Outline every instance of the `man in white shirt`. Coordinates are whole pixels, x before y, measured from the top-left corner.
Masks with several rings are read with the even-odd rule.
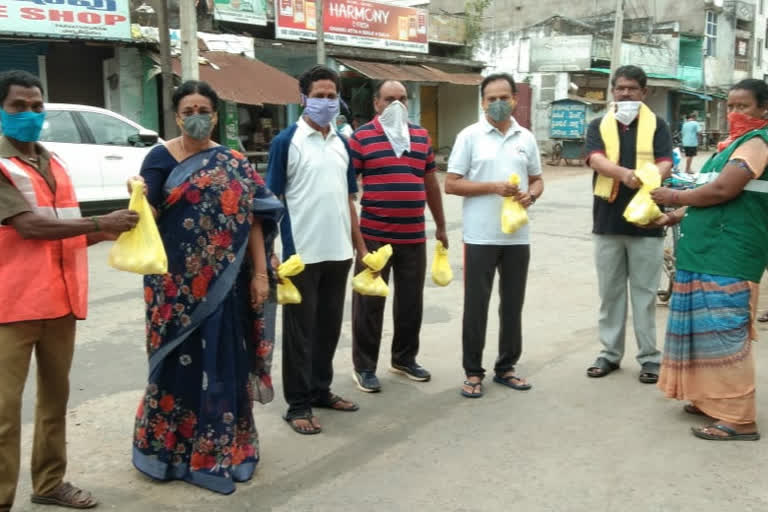
[[[463,332],[463,364],[466,376],[461,392],[464,397],[477,398],[483,395],[482,381],[485,375],[482,360],[486,332],[488,308],[495,272],[499,271],[500,311],[499,353],[494,368],[494,382],[518,390],[530,390],[531,384],[515,374],[515,366],[522,352],[521,318],[530,256],[528,224],[510,234],[502,233],[501,222],[502,205],[504,197],[513,197],[527,209],[544,193],[539,151],[533,134],[519,125],[511,115],[516,105],[516,84],[510,75],[501,73],[487,76],[481,84],[482,104],[485,115],[480,121],[464,129],[457,137],[449,161],[445,187],[446,193],[464,196],[463,214],[465,251],[465,278]],[[520,181],[519,187],[509,184],[509,176],[516,173]]]
[[[357,411],[357,405],[330,392],[333,375],[333,357],[339,340],[348,275],[353,259],[353,239],[363,257],[366,252],[360,234],[354,201],[357,185],[347,143],[332,127],[332,121],[339,111],[339,96],[340,82],[338,74],[324,66],[316,66],[298,78],[305,112],[299,121],[279,134],[271,143],[267,183],[270,190],[285,201],[286,211],[280,229],[285,259],[297,253],[306,265],[305,271],[292,279],[302,296],[301,304],[283,305],[283,379],[285,399],[289,407],[284,418],[298,434],[317,434],[322,430],[312,408],[328,408],[339,411]]]

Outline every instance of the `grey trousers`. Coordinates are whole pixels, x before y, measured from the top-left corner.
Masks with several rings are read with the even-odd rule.
[[[599,356],[617,364],[622,360],[625,349],[626,324],[628,307],[627,283],[631,297],[633,322],[638,348],[637,360],[639,364],[660,364],[661,354],[657,348],[656,333],[656,298],[662,270],[663,252],[663,238],[613,235],[595,235],[595,259],[597,270],[600,299],[599,335],[603,348]]]

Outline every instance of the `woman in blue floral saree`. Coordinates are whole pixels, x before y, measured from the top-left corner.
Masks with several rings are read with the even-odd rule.
[[[258,436],[251,409],[255,399],[265,404],[273,398],[269,371],[274,338],[275,302],[267,299],[270,290],[266,262],[282,205],[265,187],[263,181],[241,154],[211,142],[209,136],[216,122],[215,106],[219,98],[204,82],[186,82],[173,98],[183,135],[151,150],[140,172],[147,186],[147,197],[157,212],[157,223],[168,255],[169,273],[144,277],[144,291],[147,308],[147,350],[149,358],[149,381],[136,415],[133,445],[133,463],[142,473],[159,480],[182,480],[225,494],[235,491],[235,483],[250,480],[259,460]]]

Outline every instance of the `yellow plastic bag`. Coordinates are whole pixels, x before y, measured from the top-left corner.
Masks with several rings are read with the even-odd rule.
[[[376,272],[380,272],[387,263],[393,252],[393,247],[389,244],[380,247],[377,251],[370,252],[363,258],[363,262],[367,267]]]
[[[446,286],[453,280],[453,275],[448,258],[448,250],[443,245],[441,241],[438,241],[436,247],[431,270],[433,282],[440,286]]]
[[[386,297],[389,290],[388,286],[379,273],[374,271],[370,268],[366,268],[354,277],[352,281],[353,289],[357,292],[362,295]]]
[[[146,275],[155,274],[164,274],[168,272],[167,256],[149,203],[145,196],[143,183],[139,181],[133,181],[131,187],[132,192],[129,204],[129,209],[139,213],[139,222],[134,228],[120,235],[110,251],[108,262],[110,266],[120,270]]]
[[[635,171],[635,175],[642,183],[642,185],[626,208],[623,215],[628,222],[638,225],[646,225],[651,223],[662,215],[662,213],[658,206],[652,199],[650,195],[651,191],[661,186],[661,176],[656,165],[650,163],[646,163]]]
[[[294,254],[287,260],[279,265],[277,271],[278,278],[277,293],[277,299],[279,304],[299,304],[303,301],[299,291],[289,278],[297,275],[303,271],[305,266],[299,255]]]
[[[526,209],[517,201],[512,197],[504,197],[503,202],[501,219],[502,231],[507,234],[511,234],[515,232],[523,226],[528,223],[528,217]],[[513,185],[519,185],[520,179],[516,173],[509,176],[509,183]]]
[[[392,246],[388,244],[373,252],[369,252],[362,260],[364,264],[368,267],[352,278],[352,283],[353,289],[362,295],[387,297],[389,289],[388,286],[379,273],[385,267],[393,252]]]

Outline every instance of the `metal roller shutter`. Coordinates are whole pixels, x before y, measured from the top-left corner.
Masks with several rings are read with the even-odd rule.
[[[22,70],[27,71],[39,76],[38,61],[38,55],[44,55],[47,45],[44,43],[19,41],[0,41],[0,72],[11,70]]]

